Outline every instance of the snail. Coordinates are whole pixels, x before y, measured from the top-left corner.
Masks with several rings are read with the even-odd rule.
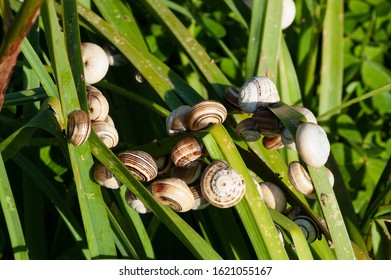
[[[296,12],[296,8],[295,4],[293,0],[283,0],[282,7],[282,18],[281,29],[283,30],[289,27],[293,22],[295,18]]]
[[[165,176],[169,176],[172,167],[173,165],[170,156],[166,155],[156,158],[154,158],[156,165],[157,163],[158,171],[158,175]]]
[[[224,99],[234,108],[238,110],[242,110],[241,109],[239,105],[239,90],[233,87],[226,87],[224,91]]]
[[[182,105],[172,111],[166,119],[166,126],[167,134],[171,136],[182,132],[186,132],[188,128],[186,122],[188,113],[191,109],[191,106],[187,105]]]
[[[211,204],[205,199],[203,195],[199,184],[191,186],[189,186],[189,187],[192,192],[195,199],[195,203],[193,207],[192,206],[192,210],[201,210],[205,208]]]
[[[286,197],[284,193],[278,186],[273,183],[265,181],[266,182],[260,182],[257,187],[257,189],[264,201],[267,206],[281,213],[285,211],[287,204],[287,202]]]
[[[258,110],[253,114],[251,118],[256,122],[257,126],[258,129],[261,134],[267,137],[273,137],[279,135],[280,135],[282,126],[281,122],[275,114],[271,111],[267,109],[261,109],[259,110]]]
[[[302,165],[297,161],[292,161],[288,167],[288,178],[293,187],[299,192],[311,199],[316,199],[315,190],[313,183],[308,173]],[[331,171],[327,168],[325,168],[331,187],[334,183],[334,177]]]
[[[104,121],[93,121],[92,124],[92,128],[94,131],[102,141],[108,148],[112,148],[116,146],[117,145],[119,140],[119,136],[117,131],[116,128],[109,123]]]
[[[158,201],[164,205],[168,206],[172,209],[177,212],[184,212],[188,211],[193,207],[195,203],[195,199],[193,194],[189,187],[183,180],[176,178],[164,178],[155,181],[151,183],[151,193]]]
[[[179,167],[174,165],[171,169],[170,173],[170,177],[178,178],[181,179],[187,183],[187,184],[191,184],[195,182],[200,177],[202,168],[201,164],[197,164],[187,168],[183,167]]]
[[[203,146],[196,137],[191,136],[183,139],[176,144],[172,149],[171,154],[171,159],[174,165],[180,167],[185,167],[185,168],[197,165],[199,165],[203,159]]]
[[[95,165],[93,173],[93,176],[95,180],[98,184],[107,188],[113,189],[117,189],[121,187],[122,183],[122,182],[115,177],[110,171],[110,170],[106,168],[103,164],[99,162]]]
[[[314,167],[319,167],[325,164],[329,156],[330,150],[330,144],[328,140],[327,135],[323,128],[318,125],[314,123],[307,122],[299,125],[296,131],[296,147],[299,154],[303,161],[308,165]]]
[[[265,148],[269,150],[276,150],[284,147],[284,144],[282,143],[281,136],[279,135],[272,137],[263,137],[262,139],[262,143]]]
[[[268,78],[264,76],[255,76],[246,81],[244,85],[239,90],[240,93],[238,101],[239,107],[245,112],[251,113],[256,111],[258,108],[271,106],[278,105],[280,101],[280,98],[276,87],[273,81]]]
[[[200,185],[202,194],[207,201],[211,204],[219,208],[228,208],[233,206],[240,202],[245,193],[246,185],[244,180],[241,174],[235,170],[229,167],[224,161],[217,160],[210,163],[205,169],[201,176]]]
[[[87,113],[80,109],[78,109],[71,112],[68,117],[68,136],[69,142],[75,146],[79,146],[85,143],[89,136],[91,131],[91,122]]]
[[[127,64],[128,61],[127,60],[123,54],[119,52],[119,51],[114,45],[110,44],[106,44],[103,48],[103,49],[105,52],[109,62],[109,66],[116,67],[122,66]]]
[[[252,118],[246,118],[239,122],[235,129],[236,134],[240,137],[239,138],[245,141],[253,142],[258,140],[261,138],[261,134],[258,130],[257,122]]]
[[[151,211],[141,200],[137,198],[137,196],[128,189],[126,189],[125,194],[125,199],[128,205],[139,214],[143,214],[151,212]]]
[[[187,126],[191,131],[195,131],[200,130],[207,127],[212,124],[219,124],[224,122],[227,116],[227,111],[225,107],[220,103],[216,101],[210,100],[206,100],[208,101],[203,101],[198,103],[192,107],[188,113],[187,118]]]
[[[109,67],[109,60],[104,50],[98,45],[93,43],[87,42],[83,42],[85,43],[81,43],[81,50],[83,63],[84,73],[84,79],[87,84],[94,84],[102,80],[108,71]]]
[[[119,159],[126,167],[133,176],[137,179],[142,182],[147,182],[152,180],[157,177],[158,168],[154,160],[151,155],[146,152],[137,150],[135,151],[124,151],[118,154]]]
[[[313,243],[313,242],[321,237],[319,229],[316,223],[310,218],[306,216],[301,215],[296,217],[293,220],[301,229],[308,243]]]
[[[87,85],[86,90],[87,90],[87,94],[89,111],[89,116],[92,121],[104,121],[107,117],[109,113],[109,106],[108,102],[106,98],[97,88],[90,85]]]

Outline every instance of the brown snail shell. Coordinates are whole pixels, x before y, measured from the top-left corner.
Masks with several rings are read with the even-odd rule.
[[[195,182],[199,178],[201,174],[202,166],[203,165],[199,164],[187,168],[175,166],[175,165],[171,168],[170,177],[182,179],[184,181],[189,185]]]
[[[258,191],[260,192],[263,199],[265,203],[268,207],[273,209],[281,213],[282,213],[286,210],[287,202],[286,197],[284,193],[278,186],[273,183],[269,182],[262,182],[260,183],[259,184]]]
[[[254,113],[252,117],[257,124],[257,127],[260,133],[266,137],[272,137],[280,135],[282,126],[281,122],[275,114],[271,111],[267,109],[262,109],[264,110],[259,110]]]
[[[68,138],[69,142],[75,146],[79,146],[85,143],[87,140],[90,134],[91,130],[91,122],[87,113],[80,109],[78,109],[71,112],[68,117]]]
[[[195,203],[193,207],[192,206],[192,210],[201,210],[205,208],[211,204],[204,198],[204,197],[202,193],[200,185],[196,184],[198,185],[189,186],[189,187],[193,194],[195,199]]]
[[[188,113],[187,118],[187,126],[190,130],[195,131],[200,130],[207,127],[212,124],[219,124],[224,122],[227,116],[227,111],[225,107],[220,103],[212,100],[203,101],[193,106]]]
[[[193,166],[198,165],[202,162],[203,158],[203,146],[200,142],[196,137],[187,137],[178,142],[172,149],[171,154],[171,159],[174,165],[179,167],[183,167],[187,168]]]
[[[93,121],[92,124],[92,128],[94,131],[102,141],[108,148],[112,148],[116,146],[118,144],[119,138],[118,132],[115,127],[104,121]]]
[[[89,112],[89,116],[92,121],[104,121],[107,117],[109,113],[109,105],[107,100],[105,96],[95,87],[89,85],[86,87],[87,93]]]
[[[253,142],[258,140],[261,138],[261,134],[258,130],[258,127],[256,121],[252,118],[247,118],[238,123],[238,124],[235,129],[235,131],[239,138],[245,141]]]
[[[128,189],[126,189],[125,194],[125,199],[128,205],[134,210],[138,213],[143,214],[151,212],[151,210],[133,193]]]
[[[98,184],[107,188],[113,189],[117,189],[121,187],[122,183],[122,182],[115,177],[111,172],[110,170],[106,168],[103,164],[99,162],[95,165],[94,169],[93,176],[95,180]]]
[[[214,161],[208,165],[202,174],[200,184],[202,193],[205,199],[211,204],[217,207],[222,208],[226,208],[231,207],[235,205],[240,202],[245,193],[246,185],[244,180],[241,174],[235,170],[228,167],[226,163],[222,161]]]
[[[166,119],[166,126],[167,134],[171,136],[180,133],[186,132],[188,128],[187,125],[187,117],[188,113],[191,109],[191,106],[186,105],[182,105],[175,109],[174,109]]]
[[[142,182],[147,182],[152,180],[157,177],[158,168],[154,160],[151,155],[146,152],[142,151],[125,151],[118,154],[118,157],[122,163],[126,166],[130,173],[137,179]]]
[[[269,150],[276,150],[284,147],[284,144],[282,143],[281,136],[279,135],[272,137],[263,137],[262,139],[262,143],[265,148]]]
[[[168,206],[172,209],[177,212],[184,212],[188,211],[193,207],[195,203],[195,199],[192,192],[188,186],[183,180],[176,178],[164,178],[152,182],[151,187],[151,193],[158,201],[164,205]]]

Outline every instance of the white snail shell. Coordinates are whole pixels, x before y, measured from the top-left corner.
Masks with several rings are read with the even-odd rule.
[[[99,162],[95,165],[94,169],[93,176],[95,180],[98,184],[107,188],[113,189],[117,189],[121,187],[122,183],[122,182],[115,177],[110,171],[110,170],[106,168],[103,164]]]
[[[308,173],[302,165],[297,161],[292,161],[288,167],[288,178],[293,187],[299,192],[311,199],[316,199],[315,190],[313,183]],[[327,167],[326,171],[331,187],[334,183],[334,177],[331,171]]]
[[[196,137],[187,137],[178,142],[172,149],[171,154],[171,159],[174,165],[179,167],[183,167],[187,168],[193,166],[198,165],[202,162],[203,158],[203,146],[200,142]]]
[[[224,122],[227,116],[227,111],[225,107],[220,103],[216,101],[210,100],[206,100],[208,101],[203,101],[198,103],[192,107],[187,116],[187,126],[190,130],[195,131],[200,130],[209,126],[213,124],[219,124]]]
[[[126,189],[125,194],[125,199],[128,205],[139,214],[143,214],[151,212],[151,210],[133,193],[128,189]]]
[[[91,130],[91,122],[89,117],[87,113],[80,109],[78,109],[71,112],[68,117],[68,136],[69,142],[75,146],[79,146],[85,143],[87,140],[90,134]]]
[[[201,210],[205,208],[211,204],[204,198],[204,197],[202,193],[200,185],[196,184],[198,185],[189,186],[189,187],[192,192],[195,199],[195,203],[193,207],[192,206],[192,210]]]
[[[118,132],[115,127],[111,125],[111,124],[104,121],[93,121],[92,124],[92,128],[94,131],[102,141],[108,148],[112,148],[116,146],[118,144],[119,138]]]
[[[217,207],[222,208],[228,208],[233,206],[240,202],[245,193],[246,186],[243,178],[241,174],[235,170],[227,167],[225,162],[219,161],[214,161],[208,165],[202,174],[200,184],[202,193],[205,199],[211,204]]]
[[[281,136],[279,135],[272,137],[263,137],[262,139],[262,143],[265,148],[269,150],[275,150],[280,149],[284,147],[284,144],[282,143]]]
[[[245,112],[255,112],[258,108],[271,106],[280,103],[280,98],[277,89],[273,81],[268,78],[264,76],[256,76],[249,79],[239,90],[240,94],[239,98],[238,103],[241,109]]]
[[[164,205],[168,206],[172,209],[177,212],[184,212],[188,211],[193,207],[195,203],[195,199],[192,192],[188,186],[183,180],[176,178],[164,178],[152,182],[151,187],[151,193],[158,201]]]
[[[235,131],[239,138],[245,141],[247,141],[251,142],[259,140],[261,138],[261,134],[258,130],[258,128],[257,124],[255,120],[251,118],[247,118],[238,123],[238,124],[235,129]]]
[[[312,243],[313,242],[320,237],[320,232],[318,227],[314,221],[310,218],[306,216],[298,216],[293,219],[293,220],[301,229],[308,243]]]
[[[328,140],[327,135],[323,128],[318,125],[314,123],[303,123],[298,126],[296,133],[296,147],[298,152],[300,156],[307,165],[314,167],[319,167],[325,164],[329,156],[330,150],[330,144]]]
[[[142,182],[147,182],[152,180],[157,177],[158,168],[154,160],[151,155],[143,151],[135,151],[125,151],[118,154],[118,158],[126,167],[133,176],[137,179]]]
[[[167,134],[171,136],[182,132],[186,132],[188,128],[187,125],[187,117],[188,113],[191,109],[191,106],[187,105],[182,105],[175,109],[174,109],[166,119],[166,126]]]
[[[284,29],[288,28],[293,22],[295,18],[296,14],[296,8],[295,4],[293,0],[283,0],[282,13],[282,21],[281,28]]]
[[[257,188],[261,195],[265,203],[268,207],[273,209],[281,213],[285,211],[287,203],[286,197],[284,193],[278,186],[273,183],[269,182],[261,182]]]
[[[93,84],[98,82],[103,79],[108,71],[109,67],[109,61],[105,52],[101,47],[93,43],[85,42],[81,44],[81,48],[82,58],[84,66],[84,79],[87,84]]]
[[[90,85],[86,86],[88,102],[89,112],[89,116],[92,121],[104,121],[107,117],[109,113],[109,106],[108,102],[106,98],[97,88]]]

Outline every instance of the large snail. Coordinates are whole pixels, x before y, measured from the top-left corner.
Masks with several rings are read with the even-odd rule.
[[[191,108],[188,113],[187,118],[187,126],[189,130],[195,131],[200,130],[209,126],[213,124],[219,124],[224,122],[227,116],[227,111],[225,107],[220,103],[216,101],[212,100],[203,101],[198,103]]]
[[[119,160],[124,164],[131,174],[135,176],[135,178],[142,182],[147,182],[152,180],[156,177],[158,172],[158,168],[155,161],[150,154],[146,152],[137,150],[135,151],[125,151],[118,154]]]
[[[84,66],[84,79],[87,84],[94,84],[98,82],[103,79],[108,71],[109,67],[109,60],[104,50],[98,45],[93,43],[87,42],[83,42],[85,43],[81,43],[81,50],[82,58]]]
[[[174,165],[180,167],[185,167],[185,168],[197,165],[199,165],[203,159],[203,146],[201,142],[195,137],[191,136],[183,139],[178,142],[172,149],[171,154],[171,159]]]

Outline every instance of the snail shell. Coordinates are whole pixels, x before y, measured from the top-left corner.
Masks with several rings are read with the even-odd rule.
[[[200,102],[192,107],[188,113],[187,120],[187,126],[190,130],[195,131],[203,129],[212,124],[219,124],[224,122],[227,116],[227,111],[225,107],[220,103],[212,100],[207,100],[209,101],[204,101]]]
[[[284,146],[289,149],[292,150],[296,151],[297,148],[296,147],[295,139],[294,138],[290,132],[286,127],[283,127],[281,133],[281,140]]]
[[[235,131],[239,138],[245,141],[247,141],[251,142],[259,140],[261,136],[261,134],[258,130],[257,124],[255,120],[251,118],[247,118],[238,123],[238,124],[235,129]]]
[[[165,176],[169,176],[172,167],[173,165],[170,156],[166,155],[154,159],[157,165],[158,169],[158,175]]]
[[[137,196],[128,189],[126,189],[125,194],[125,199],[128,205],[134,210],[138,213],[143,214],[151,212],[151,210],[140,200],[139,200]]]
[[[91,122],[87,113],[80,109],[78,109],[71,112],[68,117],[68,136],[69,142],[75,146],[79,146],[85,143],[89,136],[91,131]]]
[[[279,135],[280,135],[282,126],[281,122],[277,116],[271,111],[267,109],[262,109],[264,110],[259,110],[257,111],[253,114],[252,119],[254,119],[257,124],[258,129],[263,136],[267,137],[273,137]]]
[[[287,204],[287,202],[286,197],[284,193],[278,186],[273,183],[269,182],[260,182],[257,188],[261,195],[265,203],[268,207],[273,209],[281,213],[285,211]]]
[[[171,160],[175,166],[189,168],[189,167],[199,165],[203,159],[203,146],[196,137],[187,137],[178,142],[172,149],[171,154]]]
[[[105,96],[96,88],[92,86],[88,85],[86,88],[87,92],[88,103],[89,109],[89,116],[92,121],[104,121],[107,117],[109,113],[109,105],[107,100]]]
[[[101,47],[93,43],[85,42],[81,44],[81,48],[82,58],[84,66],[84,79],[87,84],[93,84],[98,82],[103,79],[108,71],[109,67],[109,60],[105,52]]]
[[[311,199],[316,199],[315,190],[313,183],[308,173],[302,165],[297,161],[292,161],[288,167],[288,178],[293,187],[299,192]],[[331,171],[327,167],[326,171],[331,187],[334,183],[334,177]]]
[[[126,58],[114,45],[110,44],[106,44],[103,48],[107,56],[109,62],[109,66],[118,67],[122,66],[127,64],[128,62]]]
[[[188,168],[175,166],[175,165],[171,168],[170,177],[177,178],[181,179],[187,183],[188,185],[194,183],[200,177],[202,168],[201,164],[197,164],[199,165],[195,165]]]
[[[300,156],[307,165],[314,167],[319,167],[325,164],[329,156],[330,150],[330,144],[328,140],[327,135],[323,128],[316,124],[307,122],[299,125],[296,131],[296,147],[298,152]]]
[[[195,199],[195,203],[193,207],[192,206],[192,210],[201,210],[205,208],[211,204],[204,198],[204,197],[201,190],[200,185],[192,185],[194,186],[189,186],[189,187],[192,192]]]
[[[281,29],[283,30],[289,27],[293,22],[295,18],[296,14],[296,8],[295,4],[293,0],[283,0],[282,9],[282,18]]]
[[[313,243],[316,239],[320,238],[320,232],[318,227],[316,223],[310,218],[306,216],[298,216],[293,219],[293,220],[301,229],[308,243]]]
[[[184,212],[188,211],[193,207],[195,203],[195,199],[192,192],[188,186],[183,180],[176,178],[165,178],[154,181],[151,185],[151,190],[152,194],[158,201],[164,205],[168,206],[172,209],[177,212]]]
[[[239,203],[243,196],[244,196],[246,187],[245,182],[241,174],[235,170],[228,167],[226,163],[221,161],[214,161],[208,165],[202,174],[200,184],[202,193],[205,199],[211,204],[217,207],[222,208],[226,208],[231,207]]]
[[[94,131],[102,141],[108,148],[112,148],[116,146],[117,145],[119,140],[119,136],[117,131],[115,127],[104,121],[93,121],[92,123],[92,127]]]
[[[189,128],[187,128],[187,124],[186,122],[188,113],[191,109],[191,106],[186,105],[182,105],[175,109],[174,109],[166,119],[166,126],[167,134],[171,136],[179,133],[184,132]]]
[[[239,106],[239,93],[238,89],[231,87],[227,87],[224,91],[224,98],[230,105],[236,109],[241,110],[241,109]]]
[[[246,81],[244,85],[239,90],[240,94],[238,102],[240,108],[245,112],[255,112],[258,108],[262,107],[266,107],[274,105],[279,104],[280,98],[276,87],[273,81],[268,78],[264,76],[255,76]]]
[[[284,147],[284,144],[282,143],[281,136],[279,135],[272,137],[263,137],[262,139],[262,143],[265,148],[269,150],[276,150]]]
[[[93,176],[95,180],[98,184],[107,188],[114,189],[119,189],[122,184],[122,182],[115,177],[110,171],[110,170],[105,167],[102,163],[97,163],[94,168]]]
[[[142,182],[147,182],[153,180],[157,176],[158,168],[154,160],[151,155],[143,151],[125,151],[118,154],[118,157],[122,163],[126,166],[130,173],[137,179]]]
[[[307,123],[308,122],[317,123],[317,119],[316,118],[312,111],[305,107],[303,106],[295,105],[291,107],[300,112],[305,118]]]

